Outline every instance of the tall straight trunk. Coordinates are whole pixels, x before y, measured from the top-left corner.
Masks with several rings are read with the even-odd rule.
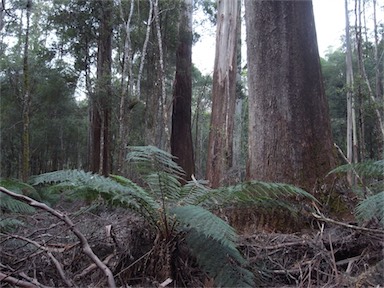
[[[98,48],[97,71],[97,81],[95,94],[92,100],[91,121],[91,135],[92,139],[91,154],[91,170],[95,173],[99,173],[104,175],[108,175],[110,170],[109,161],[110,154],[109,147],[109,138],[110,112],[111,108],[110,104],[111,90],[111,73],[112,51],[112,14],[113,2],[110,0],[99,2],[101,15],[99,33]]]
[[[377,6],[376,0],[373,0],[373,13],[374,35],[374,49],[375,71],[375,98],[378,103],[384,103],[383,82],[383,71],[384,67],[381,64],[378,50],[379,46],[379,42],[377,22],[377,9],[376,4]],[[383,130],[380,138],[380,128],[376,130],[378,130],[379,137],[379,148],[378,155],[381,155],[384,159],[384,134]],[[380,114],[382,118],[380,119],[384,119],[384,109],[382,108]],[[380,126],[380,121],[379,124]]]
[[[184,0],[182,4],[182,12],[180,16],[179,29],[179,41],[176,56],[176,71],[173,89],[172,131],[171,132],[171,151],[172,155],[176,156],[176,162],[186,171],[185,180],[190,180],[195,169],[191,127],[191,113],[192,91],[192,78],[191,74],[192,66],[192,22],[193,0]]]
[[[129,95],[132,95],[133,85],[131,84],[133,80],[132,69],[132,54],[130,34],[130,25],[133,13],[134,5],[135,0],[131,0],[130,10],[129,15],[127,20],[124,19],[122,4],[120,0],[120,12],[122,20],[125,21],[124,29],[125,33],[124,49],[123,54],[123,62],[121,86],[121,95],[119,109],[118,137],[118,148],[117,171],[121,174],[123,171],[123,164],[126,153],[125,154],[126,148],[127,138],[126,129],[126,113],[127,113],[125,104]],[[128,75],[128,81],[126,80]],[[127,76],[128,70],[129,72]]]
[[[147,53],[147,50],[149,39],[151,29],[153,13],[153,5],[152,0],[148,0],[149,8],[148,17],[146,26],[147,26],[145,39],[143,45],[140,62],[139,70],[137,78],[136,91],[136,95],[140,100],[141,96],[141,80]]]
[[[32,0],[28,0],[26,4],[26,27],[24,48],[23,65],[23,92],[22,115],[23,122],[22,143],[22,179],[25,183],[29,177],[30,171],[30,109],[31,103],[30,86],[29,63],[28,57],[29,51],[29,44],[30,22],[30,16],[31,12]]]
[[[352,108],[355,114],[353,118],[354,123],[353,124],[353,163],[359,162],[359,159],[364,159],[365,152],[364,135],[364,111],[362,85],[361,81],[358,81],[356,90],[354,94]],[[358,59],[357,63],[357,67],[358,75],[363,76],[362,70],[364,64],[362,59],[363,55],[362,21],[361,18],[362,14],[361,5],[361,0],[355,0],[355,32],[357,51]]]
[[[238,20],[237,51],[237,63],[236,86],[236,99],[234,117],[233,146],[233,158],[232,163],[233,171],[234,175],[230,175],[236,179],[232,179],[237,181],[241,180],[241,169],[242,165],[241,161],[242,151],[241,146],[242,148],[243,122],[243,102],[244,104],[243,86],[241,78],[242,66],[241,68],[242,54],[241,50],[242,45],[241,36],[241,0],[235,0],[238,1]]]
[[[347,159],[349,163],[354,163],[354,151],[353,147],[355,131],[356,130],[355,123],[355,117],[354,100],[353,91],[354,81],[353,77],[352,56],[352,49],[350,35],[349,13],[348,6],[348,0],[345,0],[346,34],[346,74],[347,96]],[[350,185],[354,185],[354,177],[352,173],[349,173],[347,178]]]
[[[245,5],[247,40],[247,44],[249,99],[249,130],[247,178],[267,181],[291,183],[312,192],[318,182],[332,169],[335,164],[329,114],[323,85],[313,12],[312,1],[262,1],[246,0]]]
[[[236,95],[236,71],[238,20],[238,1],[232,1],[218,0],[218,6],[216,40],[216,51],[213,78],[212,105],[212,109],[210,129],[206,177],[212,187],[217,187],[224,183],[227,170],[232,165],[233,123],[234,111]]]
[[[159,125],[156,130],[157,144],[161,149],[168,151],[170,150],[170,129],[169,125],[170,123],[168,98],[167,97],[166,89],[165,76],[164,57],[162,36],[161,32],[160,21],[159,0],[154,0],[153,6],[156,31],[159,53],[159,74],[161,89],[161,93],[159,96],[159,108],[157,118],[157,122]]]

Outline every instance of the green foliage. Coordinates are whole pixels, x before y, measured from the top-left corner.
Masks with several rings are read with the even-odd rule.
[[[76,197],[81,197],[89,201],[96,200],[100,198],[112,205],[118,205],[130,208],[142,214],[148,219],[153,219],[153,215],[158,207],[159,207],[155,200],[143,189],[130,180],[120,176],[112,176],[108,178],[103,176],[80,170],[62,170],[35,176],[31,178],[31,184],[36,185],[51,183],[55,183],[57,184],[51,187],[52,191],[57,191],[59,189],[68,193]]]
[[[362,185],[364,190],[369,190],[370,194],[364,199],[360,201],[356,207],[355,212],[356,218],[361,221],[367,221],[373,218],[377,218],[384,226],[384,160],[373,161],[372,159],[364,162],[353,164],[348,164],[342,165],[332,170],[329,174],[334,173],[343,173],[352,172],[357,174],[365,179]],[[358,195],[360,195],[359,187],[354,187],[353,191]]]
[[[332,170],[329,174],[334,173],[345,173],[351,171],[355,171],[359,176],[371,178],[378,178],[383,177],[384,173],[384,160],[380,160],[376,161],[372,160],[368,160],[360,163],[352,164],[347,164],[339,166]]]
[[[16,213],[24,214],[27,213],[31,213],[35,211],[35,209],[27,204],[11,197],[4,193],[0,193],[0,210],[5,213],[0,213],[0,231],[8,232],[18,227],[24,225],[24,223],[18,219],[14,218]],[[27,184],[17,180],[11,179],[0,179],[0,186],[19,194],[24,194],[36,199],[39,199],[39,196],[36,190],[31,186]]]
[[[24,222],[21,221],[17,219],[11,218],[6,218],[0,217],[0,232],[11,232],[18,227],[24,225]]]
[[[384,227],[384,191],[383,191],[376,194],[368,197],[359,203],[356,208],[356,216],[358,220],[362,221],[366,221],[376,217],[381,223]]]
[[[23,194],[35,199],[41,199],[35,188],[29,185],[18,180],[12,179],[0,179],[0,186],[19,194]],[[30,213],[36,211],[32,207],[27,204],[13,198],[3,193],[0,193],[0,208],[5,211],[19,213]]]

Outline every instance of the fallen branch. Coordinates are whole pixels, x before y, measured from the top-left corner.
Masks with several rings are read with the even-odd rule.
[[[315,213],[312,213],[312,216],[316,218],[317,220],[334,224],[352,229],[362,231],[380,234],[384,234],[384,230],[379,229],[375,229],[367,228],[349,224],[342,222],[337,221],[330,218],[328,218],[323,215]]]
[[[83,234],[79,231],[71,220],[67,215],[55,210],[43,203],[37,201],[27,196],[15,193],[3,187],[0,187],[0,191],[8,195],[33,207],[41,209],[46,211],[58,218],[67,224],[71,230],[77,237],[80,241],[83,251],[103,272],[107,278],[108,286],[111,287],[116,287],[115,281],[112,273],[110,269],[95,255],[90,246],[87,240]]]
[[[22,280],[16,278],[5,274],[1,272],[0,273],[0,281],[3,281],[11,284],[17,286],[15,287],[32,288],[38,288],[40,287],[36,285],[26,281]]]

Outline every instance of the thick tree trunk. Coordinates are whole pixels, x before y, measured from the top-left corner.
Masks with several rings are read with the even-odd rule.
[[[113,2],[110,0],[99,2],[101,15],[98,48],[97,76],[96,93],[93,95],[91,111],[91,155],[90,159],[91,163],[91,171],[97,173],[108,175],[110,169],[109,160],[110,155],[109,146],[109,130],[110,112],[111,82],[112,43],[112,22],[111,22]]]
[[[179,32],[179,42],[176,57],[176,71],[173,89],[173,103],[172,122],[171,145],[171,153],[177,157],[176,162],[186,171],[185,180],[190,180],[193,173],[194,175],[194,159],[191,126],[191,110],[192,88],[192,78],[191,74],[192,66],[192,61],[191,57],[192,53],[192,18],[193,0],[184,0],[182,10],[180,17]]]
[[[216,39],[216,52],[213,79],[212,104],[212,108],[207,165],[206,177],[212,187],[217,187],[224,183],[227,170],[232,164],[233,126],[233,122],[236,93],[236,72],[238,17],[238,1],[232,1],[218,0],[218,9]]]
[[[249,90],[249,133],[247,173],[247,178],[268,181],[290,183],[311,191],[317,182],[327,174],[335,163],[329,115],[322,80],[312,5],[312,1],[262,1],[246,0],[245,5],[247,36],[248,80]]]

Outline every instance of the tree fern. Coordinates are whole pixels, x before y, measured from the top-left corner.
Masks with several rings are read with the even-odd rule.
[[[310,200],[317,201],[314,197],[303,190],[291,185],[252,181],[233,186],[216,189],[209,189],[204,181],[193,180],[182,186],[180,182],[185,172],[174,162],[172,155],[152,146],[146,147],[131,147],[127,157],[128,164],[136,167],[146,185],[142,187],[122,176],[112,175],[105,177],[87,172],[75,170],[69,170],[52,172],[33,177],[32,181],[34,185],[53,183],[55,189],[71,190],[77,197],[92,197],[96,199],[101,198],[110,204],[128,207],[139,213],[155,228],[164,241],[171,241],[184,234],[185,240],[200,266],[213,278],[218,286],[253,286],[253,275],[243,266],[247,263],[236,248],[237,235],[233,228],[220,218],[208,211],[209,209],[241,202],[247,204],[291,208],[289,197],[303,196]]]
[[[52,188],[56,189],[61,188],[71,190],[71,193],[77,195],[75,196],[94,200],[100,197],[110,204],[128,207],[143,214],[149,219],[153,219],[153,215],[159,207],[158,203],[142,188],[128,179],[116,176],[106,177],[79,170],[62,170],[35,176],[31,178],[31,182],[35,185],[53,183],[57,184]]]

